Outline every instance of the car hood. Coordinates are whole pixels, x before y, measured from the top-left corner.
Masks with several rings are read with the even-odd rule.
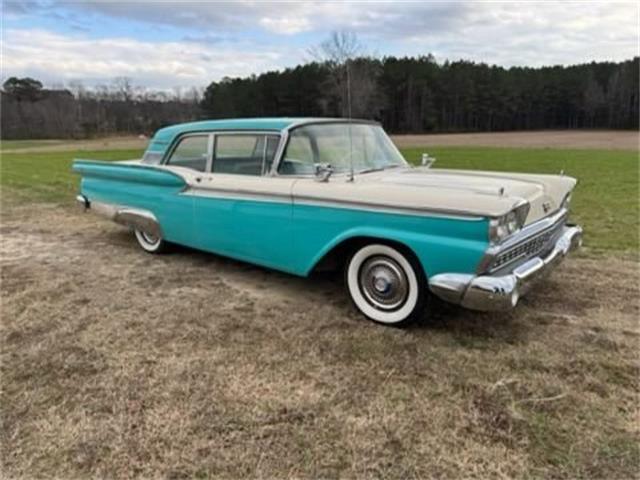
[[[406,168],[356,175],[354,182],[346,182],[338,177],[332,177],[326,184],[311,180],[299,182],[294,186],[294,195],[316,197],[362,203],[382,207],[407,208],[463,214],[497,217],[505,214],[524,201],[529,202],[530,208],[525,224],[529,224],[551,214],[560,208],[565,197],[575,187],[576,179],[560,175],[541,175],[428,168]]]
[[[558,210],[566,196],[574,187],[577,181],[573,178],[559,175],[540,175],[476,171],[433,169],[425,169],[415,168],[401,171],[381,178],[381,183],[403,185],[440,191],[444,195],[453,195],[457,192],[467,195],[478,196],[484,196],[513,199],[517,204],[522,200],[529,202],[530,208],[526,223],[530,223],[546,216]]]

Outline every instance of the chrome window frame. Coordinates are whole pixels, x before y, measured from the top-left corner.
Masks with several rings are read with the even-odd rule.
[[[276,150],[270,170],[261,176],[268,177],[297,178],[313,178],[314,174],[286,175],[280,175],[278,171],[292,131],[305,126],[323,124],[358,124],[373,125],[381,127],[379,122],[371,120],[360,119],[354,120],[339,118],[316,118],[309,120],[301,120],[293,122],[283,129],[272,129],[268,128],[262,129],[245,130],[231,129],[209,130],[203,130],[188,132],[178,135],[172,140],[170,145],[167,149],[159,165],[168,165],[168,160],[180,141],[187,136],[202,135],[209,135],[211,149],[208,153],[208,160],[206,173],[212,173],[213,153],[213,149],[215,145],[215,136],[219,134],[258,134],[280,136],[279,144]],[[350,173],[344,172],[333,175],[336,176],[345,176]]]
[[[207,151],[207,159],[205,171],[200,173],[213,174],[213,160],[215,144],[217,135],[258,135],[266,137],[279,137],[279,144],[274,154],[274,159],[272,163],[271,172],[264,172],[264,164],[262,169],[263,173],[255,177],[263,177],[272,176],[273,167],[278,159],[278,156],[281,152],[283,136],[283,131],[274,129],[254,130],[203,130],[183,133],[175,137],[163,155],[162,159],[158,165],[163,166],[170,166],[169,161],[175,150],[182,140],[188,137],[197,136],[208,136]],[[265,141],[265,149],[266,147],[266,139]],[[197,169],[193,171],[199,172]],[[228,175],[235,175],[231,173]]]
[[[207,156],[205,166],[205,170],[203,171],[192,169],[194,172],[207,173],[211,160],[212,150],[211,137],[211,133],[203,131],[201,132],[190,132],[177,136],[172,143],[170,148],[167,149],[161,161],[156,165],[165,166],[176,166],[180,167],[180,165],[171,165],[169,162],[175,151],[183,140],[192,137],[207,137]],[[188,166],[183,168],[189,168]]]
[[[266,129],[264,130],[217,130],[211,132],[212,138],[212,147],[210,157],[210,164],[206,173],[213,174],[217,173],[213,171],[214,161],[214,155],[218,136],[234,136],[239,135],[256,136],[260,136],[264,137],[263,156],[262,160],[261,175],[248,175],[233,173],[223,173],[226,175],[236,175],[262,177],[272,176],[270,171],[268,175],[265,171],[267,137],[279,137],[281,142],[282,133],[277,130],[270,130]],[[272,167],[276,160],[279,150],[279,146],[274,153],[274,159],[272,162]]]
[[[286,128],[282,130],[282,139],[281,144],[276,154],[277,164],[274,160],[271,176],[286,178],[314,178],[316,174],[307,174],[285,175],[279,173],[279,168],[290,139],[291,132],[299,128],[312,125],[329,124],[345,124],[370,125],[382,127],[380,123],[375,121],[370,120],[328,119],[316,119],[305,121],[296,122],[290,125]],[[332,176],[346,176],[350,174],[349,172],[336,173]],[[405,161],[407,167],[409,164],[401,153],[402,157]]]

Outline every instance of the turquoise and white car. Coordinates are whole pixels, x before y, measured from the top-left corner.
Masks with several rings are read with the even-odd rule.
[[[158,254],[171,244],[183,245],[302,276],[332,264],[344,266],[346,286],[355,306],[369,319],[385,324],[401,326],[423,314],[429,294],[476,311],[513,309],[527,289],[581,242],[582,228],[567,224],[569,202],[576,180],[567,176],[517,174],[432,168],[428,156],[418,168],[408,164],[378,123],[359,120],[267,118],[202,121],[163,128],[155,134],[141,160],[116,162],[76,160],[72,168],[82,176],[78,202],[84,207],[131,228],[144,251]]]

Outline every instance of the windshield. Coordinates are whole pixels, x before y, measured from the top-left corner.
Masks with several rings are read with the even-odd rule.
[[[405,160],[381,127],[371,124],[345,123],[326,123],[309,125],[297,128],[291,132],[286,150],[279,167],[279,174],[284,175],[309,175],[315,172],[314,164],[321,163],[330,164],[336,173],[350,172],[351,168],[357,173],[401,166],[406,166]]]

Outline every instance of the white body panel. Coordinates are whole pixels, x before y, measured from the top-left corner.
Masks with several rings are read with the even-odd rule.
[[[268,176],[264,177],[196,172],[182,167],[158,166],[153,168],[165,168],[181,175],[195,194],[212,195],[217,191],[229,195],[254,195],[273,200],[287,201],[287,195],[295,202],[326,202],[365,206],[369,208],[386,208],[420,210],[442,214],[498,217],[507,213],[523,201],[529,202],[530,208],[525,224],[530,224],[558,210],[567,194],[575,187],[576,179],[559,175],[526,174],[429,168],[399,168],[356,175],[352,182],[347,175],[334,175],[325,183],[309,177]]]

